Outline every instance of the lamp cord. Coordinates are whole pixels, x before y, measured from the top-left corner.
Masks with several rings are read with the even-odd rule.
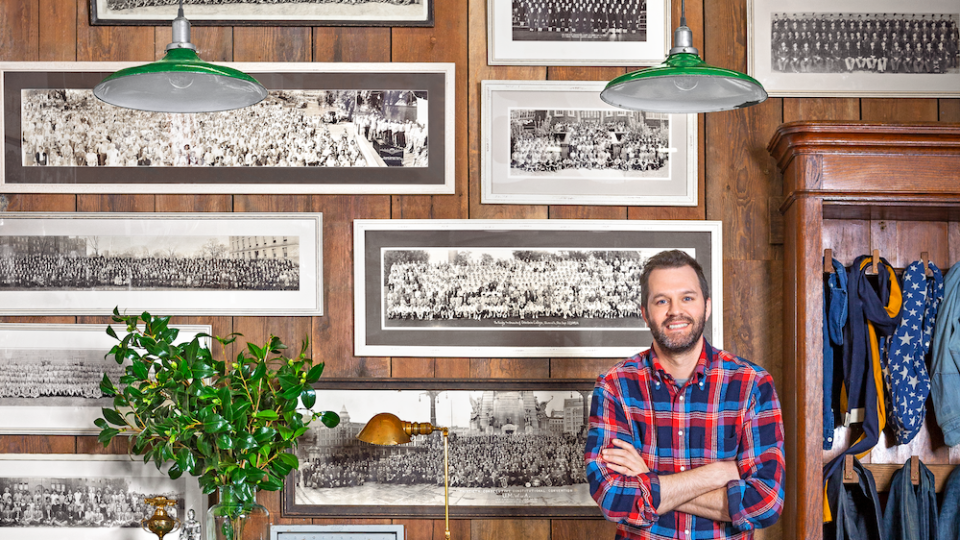
[[[681,0],[681,13],[680,26],[687,26],[685,16],[685,1]],[[181,0],[181,4],[182,4],[182,0]]]
[[[183,0],[180,0],[179,3],[178,13],[178,17],[184,17],[183,6]]]

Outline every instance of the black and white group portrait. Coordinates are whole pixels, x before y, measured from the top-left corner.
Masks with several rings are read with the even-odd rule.
[[[773,12],[771,24],[771,70],[782,73],[838,73],[917,74],[960,74],[960,34],[957,29],[960,18],[956,13],[818,13]]]
[[[623,111],[584,109],[529,109],[513,108],[509,110],[510,134],[510,176],[521,176],[616,178],[669,178],[671,152],[669,115],[639,111]]]
[[[267,24],[279,22],[290,25],[296,22],[317,24],[348,25],[352,24],[414,26],[433,26],[432,0],[183,0],[185,16],[193,22],[204,22],[219,23],[243,21],[249,24]],[[92,5],[95,25],[132,21],[140,23],[156,23],[174,18],[180,0],[89,0]]]
[[[299,238],[294,236],[120,236],[106,235],[84,236],[12,236],[0,236],[0,291],[32,291],[36,290],[81,291],[112,290],[177,290],[296,291],[300,288]]]
[[[512,0],[513,39],[517,41],[577,41],[588,42],[611,41],[647,41],[647,0]]]
[[[21,91],[21,138],[23,167],[329,167],[427,167],[429,160],[428,121],[428,96],[426,91],[398,90],[275,90],[261,103],[236,111],[196,114],[175,114],[138,111],[110,106],[97,100],[90,90],[62,89],[26,89]]]
[[[145,498],[164,496],[178,502],[168,510],[174,518],[185,518],[189,509],[201,515],[206,511],[206,505],[194,478],[187,476],[172,480],[153,465],[126,455],[72,455],[0,454],[0,536],[5,540],[58,540],[64,538],[81,538],[93,540],[125,540],[147,536],[145,532],[136,533],[131,528],[140,529],[140,521],[152,516],[154,508],[144,502]]]
[[[516,507],[545,506],[592,507],[582,455],[589,413],[590,389],[575,390],[510,389],[506,390],[318,390],[318,408],[340,411],[341,423],[334,429],[311,427],[298,449],[301,466],[295,474],[295,504],[314,508],[332,505],[362,506],[372,508],[366,512],[390,514],[391,510],[376,507],[442,507],[444,483],[442,434],[417,437],[411,444],[399,446],[376,446],[356,440],[356,435],[372,416],[387,409],[405,421],[424,422],[449,428],[450,507]]]

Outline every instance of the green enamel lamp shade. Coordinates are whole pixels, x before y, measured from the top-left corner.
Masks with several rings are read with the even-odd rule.
[[[109,76],[94,88],[94,95],[101,100],[115,106],[155,112],[192,113],[226,111],[253,105],[263,100],[267,95],[267,90],[254,78],[236,69],[203,62],[192,48],[170,48],[162,60],[149,64],[123,69]]]
[[[600,95],[601,99],[608,104],[626,109],[679,114],[715,112],[742,108],[758,104],[766,100],[767,94],[760,83],[751,77],[735,71],[708,65],[695,53],[684,52],[672,54],[661,64],[642,70],[626,74],[610,81]]]

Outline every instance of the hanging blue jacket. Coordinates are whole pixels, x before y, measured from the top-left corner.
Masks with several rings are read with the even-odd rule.
[[[883,518],[884,537],[888,540],[937,540],[938,535],[937,508],[934,474],[923,463],[919,463],[920,478],[919,486],[912,485],[910,470],[910,458],[905,465],[895,473],[891,481],[889,494]]]
[[[943,431],[945,443],[949,446],[960,444],[960,394],[957,390],[960,386],[960,263],[956,263],[949,271],[944,281],[944,297],[940,309],[933,336],[933,351],[930,376],[931,380],[931,402],[939,425]]]

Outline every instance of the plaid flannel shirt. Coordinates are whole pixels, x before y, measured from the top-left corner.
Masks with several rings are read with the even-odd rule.
[[[694,374],[680,389],[659,363],[652,348],[618,364],[598,379],[593,396],[585,454],[587,472],[591,493],[607,519],[617,522],[617,539],[731,539],[752,538],[752,531],[775,523],[782,511],[784,492],[783,426],[780,407],[771,376],[754,364],[711,346],[704,339],[704,347]],[[660,476],[697,468],[712,462],[735,459],[742,479],[728,483],[726,490],[732,522],[719,522],[678,511],[658,515],[656,510],[660,503]],[[631,477],[611,471],[598,459],[601,449],[612,447],[612,439],[621,439],[634,445],[649,468],[649,473]]]

